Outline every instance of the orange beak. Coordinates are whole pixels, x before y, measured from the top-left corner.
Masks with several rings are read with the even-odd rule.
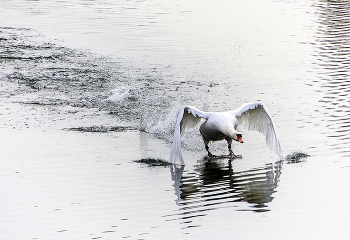
[[[244,143],[242,137],[240,136],[239,135],[238,140],[240,143]]]

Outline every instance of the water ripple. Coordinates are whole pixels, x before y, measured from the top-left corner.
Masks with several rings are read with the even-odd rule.
[[[350,6],[347,1],[320,1],[315,4],[316,12],[319,18],[318,22],[319,26],[316,36],[316,59],[319,66],[318,73],[320,81],[320,86],[324,94],[323,98],[319,101],[321,105],[320,108],[325,117],[327,127],[330,131],[325,134],[340,141],[347,141],[346,137],[350,131],[348,114],[350,109],[348,104],[350,101],[349,93],[350,89],[350,38]],[[338,148],[338,143],[333,147]]]

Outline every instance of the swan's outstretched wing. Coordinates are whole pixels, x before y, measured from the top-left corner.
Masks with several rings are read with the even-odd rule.
[[[170,158],[170,162],[175,163],[176,163],[177,158],[180,160],[182,165],[184,165],[184,162],[181,150],[181,140],[180,136],[182,131],[187,128],[191,128],[195,127],[200,121],[202,117],[203,118],[207,119],[208,118],[208,114],[191,106],[183,106],[178,110],[176,124],[175,126],[173,142],[172,144]]]
[[[278,137],[276,128],[272,118],[267,108],[263,103],[259,102],[252,103],[248,103],[244,104],[239,108],[233,111],[238,121],[238,124],[245,126],[249,130],[255,130],[261,132],[265,137],[266,142],[270,149],[276,153],[280,159],[282,156],[283,158],[282,151]]]

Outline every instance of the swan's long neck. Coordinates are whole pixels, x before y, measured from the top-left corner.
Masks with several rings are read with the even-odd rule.
[[[231,137],[232,139],[236,139],[237,138],[236,134],[237,132],[235,128],[231,126],[228,126],[227,129],[227,135]]]
[[[231,123],[227,125],[227,132],[228,136],[232,137],[231,138],[236,140],[237,139],[237,135],[236,135],[238,131],[236,130],[238,123],[238,122],[235,116],[233,116],[233,118],[229,121],[234,121],[232,122]]]

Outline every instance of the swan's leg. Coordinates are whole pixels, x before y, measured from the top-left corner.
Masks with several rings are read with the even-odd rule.
[[[232,144],[228,144],[229,156],[230,156],[234,155],[232,149]]]
[[[229,154],[228,156],[232,157],[236,157],[237,156],[233,153],[232,148],[232,139],[229,138],[225,140],[228,142],[228,146]]]
[[[236,156],[233,152],[231,148],[232,146],[232,144],[228,144],[229,153],[228,156],[232,157],[236,157]]]
[[[208,142],[204,141],[205,145],[205,149],[206,149],[208,153],[208,157],[212,157],[210,158],[214,157],[218,157],[216,156],[211,153],[210,153],[209,149]]]

